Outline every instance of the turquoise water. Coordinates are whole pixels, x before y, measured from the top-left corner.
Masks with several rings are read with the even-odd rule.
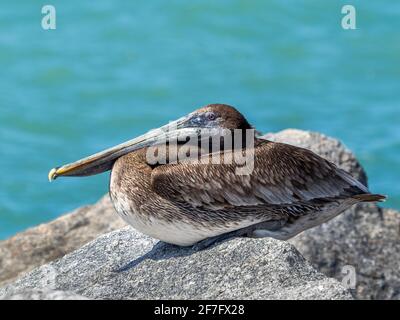
[[[50,1],[57,9],[57,30],[47,31],[41,29],[41,1],[3,1],[0,12],[0,169],[0,239],[26,228],[52,219],[81,205],[94,202],[107,191],[108,174],[79,179],[61,179],[51,184],[47,181],[48,170],[54,166],[69,162],[130,138],[185,114],[199,106],[214,102],[223,102],[237,106],[260,131],[275,131],[290,127],[319,131],[339,138],[354,151],[367,171],[371,190],[390,195],[387,206],[400,208],[400,125],[400,37],[400,4],[393,1],[350,1],[357,8],[357,30],[343,30],[340,25],[342,1],[196,1],[97,1]]]

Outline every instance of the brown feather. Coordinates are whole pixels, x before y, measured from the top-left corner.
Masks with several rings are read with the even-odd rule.
[[[255,159],[253,172],[248,176],[243,176],[235,174],[236,164],[205,164],[193,162],[187,162],[160,166],[154,169],[151,176],[151,185],[154,191],[163,197],[173,200],[185,201],[196,207],[246,206],[263,205],[288,205],[318,199],[342,199],[351,197],[358,194],[368,193],[367,188],[357,181],[349,174],[338,168],[333,164],[308,150],[285,144],[267,141],[263,141],[258,143],[254,150]],[[221,159],[227,155],[220,154]]]
[[[386,200],[387,198],[386,196],[378,194],[362,194],[358,195],[354,195],[353,198],[359,200],[363,202],[382,202]]]

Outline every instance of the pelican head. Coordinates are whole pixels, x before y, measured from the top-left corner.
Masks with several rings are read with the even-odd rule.
[[[159,128],[151,130],[140,136],[92,155],[62,166],[51,169],[48,176],[50,181],[54,180],[58,177],[63,176],[87,176],[101,173],[110,170],[117,159],[126,154],[142,148],[153,146],[180,137],[187,137],[200,136],[201,129],[226,129],[230,130],[237,129],[250,129],[251,127],[243,115],[233,107],[225,104],[211,104],[194,111],[187,115]]]

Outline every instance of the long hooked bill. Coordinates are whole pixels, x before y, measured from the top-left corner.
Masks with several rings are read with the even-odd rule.
[[[167,141],[173,141],[182,137],[187,137],[197,135],[199,135],[199,128],[187,127],[187,121],[188,117],[183,117],[157,129],[154,129],[138,137],[118,145],[92,155],[87,157],[65,165],[51,169],[48,175],[48,178],[50,182],[61,176],[87,176],[97,174],[111,169],[115,161],[120,157],[126,154],[139,149],[150,146],[164,143]]]

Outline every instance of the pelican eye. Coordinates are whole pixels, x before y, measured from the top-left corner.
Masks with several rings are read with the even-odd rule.
[[[216,119],[216,114],[212,112],[207,112],[205,115],[207,120],[212,121]]]

